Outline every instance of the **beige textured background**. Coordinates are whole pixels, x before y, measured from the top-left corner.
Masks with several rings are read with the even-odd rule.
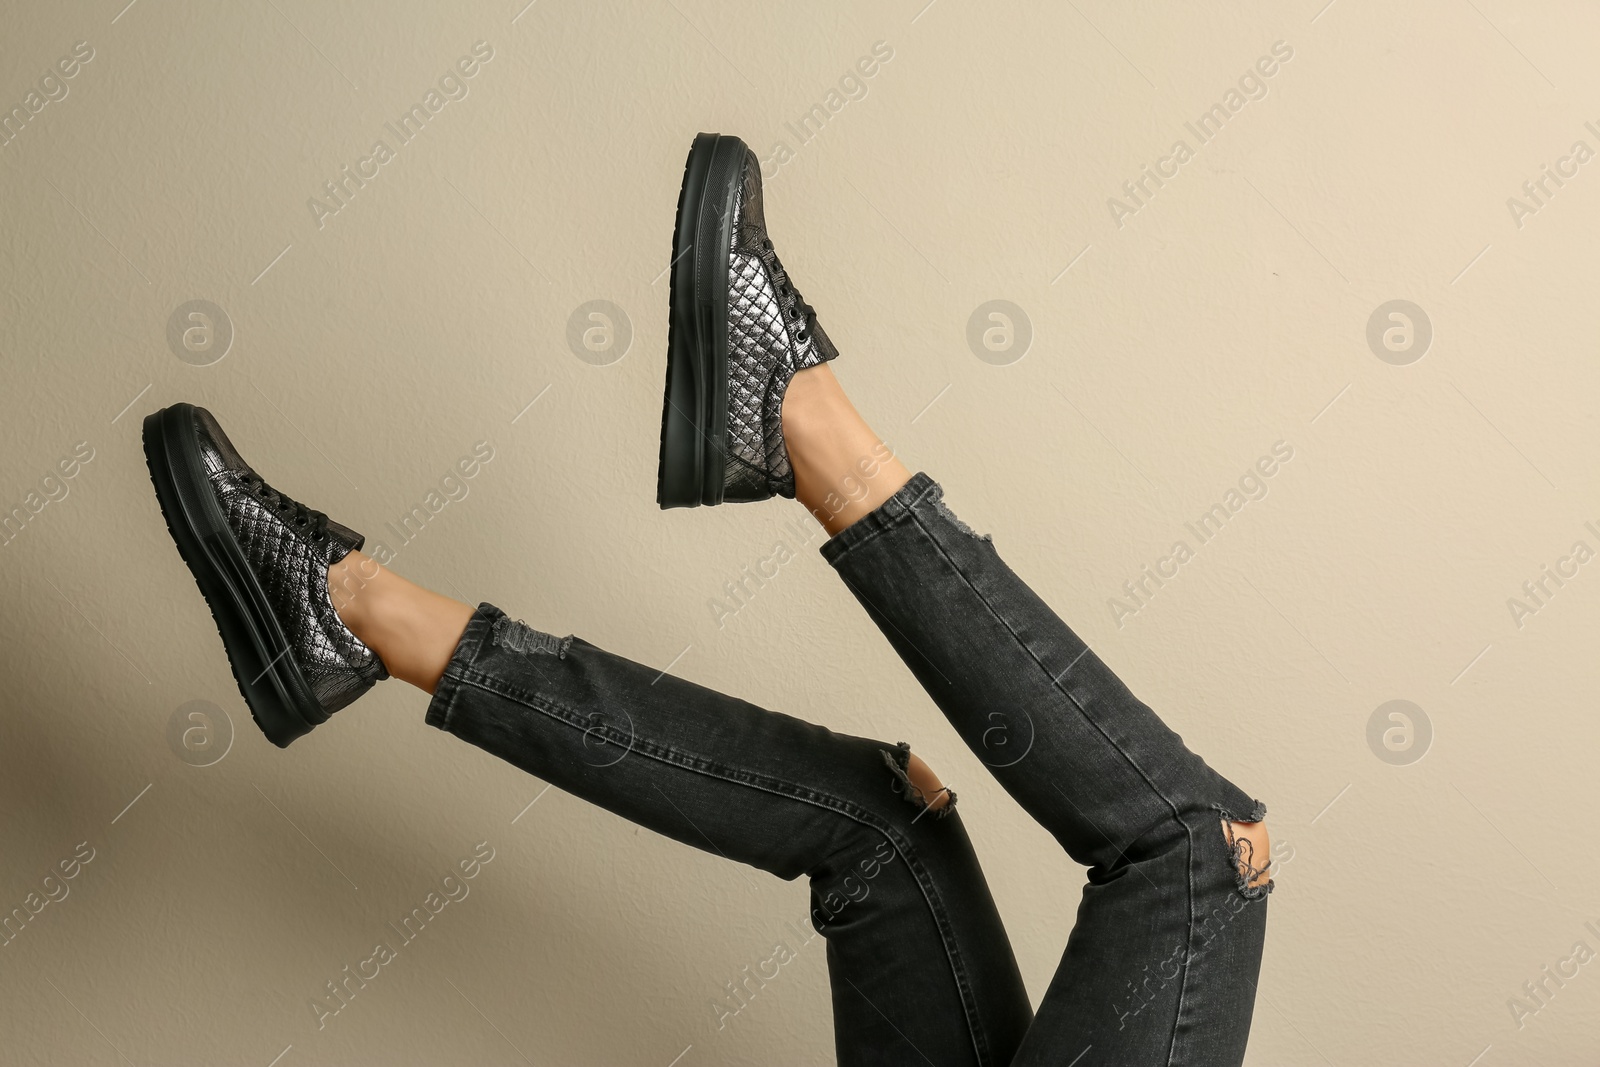
[[[83,841],[94,857],[0,954],[0,1060],[60,1064],[824,1064],[832,1048],[820,939],[719,1033],[711,1003],[805,913],[805,892],[636,830],[424,726],[422,696],[394,682],[282,754],[249,723],[205,610],[162,527],[137,444],[141,416],[180,399],[211,406],[269,480],[377,538],[481,439],[497,456],[395,562],[408,577],[849,732],[909,740],[957,789],[1036,997],[1070,927],[1080,874],[984,775],[794,526],[793,504],[662,515],[652,504],[670,230],[684,153],[698,129],[742,134],[769,163],[770,218],[785,259],[844,353],[837,371],[873,421],[1190,743],[1270,806],[1282,866],[1249,1061],[1253,1064],[1577,1064],[1593,1054],[1600,997],[1600,861],[1594,849],[1600,562],[1588,562],[1518,627],[1507,600],[1580,541],[1600,551],[1595,351],[1600,162],[1588,162],[1519,224],[1506,201],[1600,127],[1599,12],[1568,2],[1029,4],[721,5],[702,0],[611,3],[97,2],[7,5],[0,34],[0,105],[10,109],[80,40],[94,55],[0,152],[4,221],[0,509],[18,507],[78,441],[95,456],[0,552],[0,909],[15,908]],[[321,1031],[307,1002],[482,840],[496,851],[470,891]],[[494,58],[320,230],[307,205],[480,40]],[[1280,40],[1294,56],[1120,228],[1106,202],[1158,157]],[[236,332],[224,359],[193,367],[168,348],[167,317],[192,298],[220,305]],[[1435,333],[1423,359],[1394,366],[1368,348],[1368,316],[1393,298],[1419,304]],[[195,699],[218,704],[238,734],[220,762],[192,767],[167,740],[174,710]],[[1034,336],[1021,360],[995,366],[968,348],[968,316],[993,298],[1021,307]],[[619,306],[633,334],[622,359],[596,367],[568,348],[568,317],[591,299]],[[1282,440],[1294,455],[1207,545],[1184,530]],[[801,554],[720,629],[709,602],[785,537]],[[894,54],[807,144],[790,128],[881,40]],[[1386,763],[1367,739],[1375,708],[1412,700],[1433,732]],[[1119,627],[1108,601],[1182,538],[1195,557]]]

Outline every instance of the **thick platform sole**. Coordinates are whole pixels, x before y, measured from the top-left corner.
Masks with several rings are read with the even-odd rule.
[[[747,148],[738,137],[702,133],[697,136],[688,155],[677,211],[673,242],[670,293],[669,347],[664,395],[657,497],[662,508],[716,505],[723,501],[728,382],[728,256],[732,241],[733,210]]]
[[[143,445],[150,474],[167,528],[211,611],[241,693],[257,725],[274,745],[284,747],[328,718],[294,660],[286,638],[266,596],[255,577],[214,496],[199,449],[192,405],[179,403],[148,416],[143,422]]]

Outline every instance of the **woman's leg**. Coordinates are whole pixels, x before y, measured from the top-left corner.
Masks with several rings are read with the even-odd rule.
[[[822,551],[962,737],[1003,785],[1090,872],[1074,932],[1017,1064],[1065,1063],[1084,1052],[1083,1064],[1237,1065],[1245,1052],[1264,937],[1269,847],[1262,805],[1207,766],[1002,562],[989,539],[975,534],[944,505],[940,488],[923,473],[912,477],[860,419],[825,365],[796,373],[783,407],[783,426],[798,497],[834,536]]]
[[[162,516],[205,601],[253,719],[275,745],[291,745],[392,674],[434,694],[427,721],[609,810],[675,839],[784,877],[810,877],[813,926],[826,938],[839,1063],[1005,1064],[1020,1044],[1032,1015],[1006,936],[950,795],[908,749],[841,735],[719,694],[616,657],[572,637],[560,639],[509,619],[489,604],[475,610],[406,582],[361,553],[362,535],[273,488],[243,458],[210,411],[178,403],[144,420],[144,451]],[[797,946],[785,943],[727,987],[727,1015],[737,1011],[792,958]]]
[[[809,876],[813,926],[826,938],[838,1058],[840,1064],[1009,1064],[1030,1024],[1031,1010],[1003,928],[950,795],[907,748],[847,736],[748,704],[618,657],[574,637],[556,638],[482,604],[477,610],[417,587],[354,550],[327,569],[330,598],[349,629],[381,658],[389,673],[434,694],[426,721],[615,814],[687,844],[786,878]],[[774,946],[772,956],[729,986],[723,1021],[756,995],[801,946],[799,942]]]
[[[834,537],[823,550],[955,726],[1011,793],[1091,871],[1076,930],[1023,1059],[1069,1062],[1132,1064],[1227,1064],[1242,1058],[1264,927],[1266,883],[1259,883],[1267,849],[1260,806],[1197,759],[996,556],[992,546],[954,519],[925,475],[914,478],[858,417],[826,367],[839,353],[774,249],[758,157],[736,136],[700,134],[686,160],[673,246],[669,339],[657,497],[663,507],[701,506],[797,495]]]

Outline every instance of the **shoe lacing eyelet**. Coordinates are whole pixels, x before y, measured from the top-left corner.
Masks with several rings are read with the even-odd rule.
[[[785,318],[790,323],[802,323],[793,335],[795,342],[803,345],[811,340],[812,310],[804,301],[794,287],[783,264],[774,251],[771,239],[764,237],[760,243],[769,260],[777,296]]]

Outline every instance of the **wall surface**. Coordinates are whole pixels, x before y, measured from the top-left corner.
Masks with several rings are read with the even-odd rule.
[[[1600,1001],[1597,753],[1600,749],[1600,499],[1595,235],[1600,224],[1600,11],[1578,2],[1031,3],[719,4],[704,0],[611,3],[102,0],[7,6],[0,21],[0,108],[23,107],[1,146],[0,509],[31,516],[0,548],[0,910],[20,906],[64,860],[76,876],[0,950],[0,1060],[44,1064],[814,1064],[832,1060],[821,940],[719,1030],[723,988],[806,914],[806,891],[636,829],[424,725],[422,695],[391,682],[285,753],[260,738],[234,687],[213,626],[160,521],[138,446],[141,417],[180,399],[210,406],[269,480],[378,539],[481,441],[495,458],[394,560],[409,578],[841,731],[910,742],[956,788],[1035,997],[1043,992],[1071,925],[1082,873],[983,773],[823,562],[794,504],[661,514],[653,500],[672,215],[685,152],[696,130],[740,133],[762,157],[778,248],[842,352],[836,371],[868,417],[1197,751],[1269,804],[1280,864],[1250,1064],[1573,1064],[1592,1054]],[[484,841],[495,857],[417,942],[321,1027],[310,1002]],[[408,142],[388,128],[477,46],[482,60]],[[718,600],[781,541],[797,555],[733,613]]]

